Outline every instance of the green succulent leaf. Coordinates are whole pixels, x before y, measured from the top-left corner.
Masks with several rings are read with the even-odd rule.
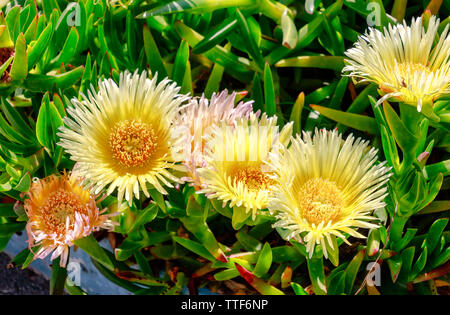
[[[390,273],[393,284],[394,283],[396,282],[400,272],[402,265],[402,256],[400,255],[396,255],[387,261],[388,266],[390,270]]]
[[[77,49],[77,47],[79,40],[79,35],[77,29],[74,27],[72,27],[68,35],[63,47],[58,55],[52,59],[51,63],[56,65],[58,66],[61,64],[65,64],[70,61],[73,57]]]
[[[200,256],[207,259],[211,261],[215,261],[216,260],[214,256],[202,245],[200,243],[192,241],[191,240],[178,237],[173,237],[174,240],[181,245]]]
[[[10,203],[4,203],[0,204],[0,217],[17,217],[17,215],[13,209],[14,204]]]
[[[429,255],[433,252],[438,244],[442,234],[449,220],[448,218],[444,219],[439,219],[434,222],[431,226],[421,247],[422,248],[427,250]]]
[[[19,222],[17,223],[2,223],[0,226],[0,237],[4,237],[23,230],[26,224],[27,223]]]
[[[312,108],[320,113],[326,117],[334,120],[340,123],[358,130],[370,133],[375,135],[379,134],[379,130],[376,122],[374,118],[368,116],[357,114],[345,112],[317,105],[311,105]]]
[[[308,293],[298,284],[294,282],[291,282],[291,286],[294,291],[295,294],[298,295],[308,295]]]
[[[45,51],[48,47],[48,44],[52,38],[54,29],[52,23],[50,22],[39,36],[37,40],[35,41],[31,47],[28,52],[28,70],[30,71],[36,64],[42,56]]]
[[[20,180],[14,188],[16,190],[22,192],[28,192],[29,189],[31,184],[31,177],[29,173],[27,172]]]
[[[110,271],[114,271],[115,267],[116,267],[115,263],[111,258],[111,256],[107,254],[106,250],[100,246],[96,239],[91,235],[75,241],[75,245],[79,247],[89,254],[89,256]]]
[[[273,79],[272,72],[268,63],[266,63],[264,69],[264,91],[265,107],[265,111],[269,117],[276,113],[276,104],[275,89],[275,85]]]
[[[17,39],[15,47],[14,61],[12,62],[11,69],[10,73],[12,80],[23,80],[27,77],[28,71],[28,64],[27,49],[24,35],[21,32]]]
[[[52,152],[54,151],[57,140],[56,134],[59,127],[63,126],[63,121],[57,109],[54,104],[50,102],[48,93],[46,93],[43,99],[39,112],[37,119],[36,126],[36,135],[38,140],[41,145],[45,147]]]
[[[327,280],[329,283],[329,289],[327,294],[330,295],[337,295],[345,293],[346,274],[344,270],[342,270],[334,274],[332,278],[328,278]]]
[[[169,3],[139,14],[137,17],[142,19],[154,16],[174,13],[177,12],[191,12],[193,13],[202,12],[202,13],[219,9],[223,8],[239,6],[241,7],[250,6],[255,6],[257,5],[256,1],[252,0],[223,0],[219,2],[215,1],[203,0],[180,0],[176,1],[173,1]]]
[[[253,274],[258,277],[261,277],[265,275],[269,270],[271,266],[272,262],[272,251],[270,245],[267,243],[265,243],[259,255],[259,257],[255,267],[253,270]]]
[[[204,38],[193,47],[192,54],[200,54],[205,52],[217,45],[219,45],[227,36],[232,31],[238,26],[238,21],[235,16],[231,16],[226,19],[220,24],[207,34],[206,34]]]
[[[165,77],[167,77],[167,73],[162,59],[157,46],[151,32],[149,27],[145,25],[143,29],[143,36],[145,52],[147,60],[148,65],[153,73],[158,73],[159,80],[161,80]]]
[[[246,211],[248,210],[244,207],[239,207],[235,206],[234,208],[233,206],[232,219],[232,225],[235,230],[238,230],[244,226],[246,220],[251,216],[251,211]]]
[[[318,254],[317,257],[314,257],[307,259],[307,263],[309,274],[309,276],[313,286],[313,289],[316,295],[323,295],[327,294],[327,285],[325,276],[324,272],[323,259],[322,255]]]
[[[360,250],[354,257],[350,262],[348,265],[345,270],[345,291],[347,294],[351,294],[353,289],[354,283],[358,272],[362,263],[365,254],[365,250]]]
[[[30,74],[27,76],[27,80],[24,81],[24,87],[29,90],[35,92],[39,92],[50,91],[56,88],[59,89],[64,90],[72,86],[81,79],[84,71],[84,66],[80,66],[71,70],[60,74],[54,75]]]
[[[253,36],[246,18],[244,16],[239,9],[236,9],[237,15],[238,24],[245,41],[248,43],[248,51],[250,55],[253,59],[257,65],[260,72],[264,67],[264,62],[260,51],[257,42]]]
[[[419,139],[415,136],[417,135],[412,134],[404,124],[400,118],[395,112],[393,108],[386,102],[384,102],[383,107],[387,122],[394,137],[397,143],[402,150],[406,156],[414,156]]]

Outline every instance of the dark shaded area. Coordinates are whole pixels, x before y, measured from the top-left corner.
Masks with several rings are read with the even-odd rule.
[[[10,257],[4,253],[0,253],[0,295],[48,295],[49,291],[49,281],[40,275],[36,274],[33,270],[27,268],[23,270],[19,267],[12,265]]]

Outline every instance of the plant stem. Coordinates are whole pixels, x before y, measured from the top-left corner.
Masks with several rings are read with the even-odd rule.
[[[53,260],[52,265],[51,277],[50,282],[50,295],[63,295],[64,293],[64,289],[67,276],[67,270],[65,267],[61,267],[60,264],[60,257],[57,257],[59,258]]]

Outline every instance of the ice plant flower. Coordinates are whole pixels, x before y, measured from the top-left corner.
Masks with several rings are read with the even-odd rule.
[[[28,218],[26,228],[30,250],[37,246],[39,248],[33,257],[43,259],[52,252],[51,260],[61,257],[60,264],[63,268],[67,263],[69,248],[77,240],[87,236],[101,228],[111,229],[115,225],[108,219],[112,214],[104,214],[105,210],[99,210],[95,196],[81,186],[79,178],[73,174],[51,175],[43,179],[34,179],[24,203],[24,207]]]
[[[209,138],[210,144],[209,149],[205,156],[206,166],[198,169],[203,189],[198,192],[205,193],[207,197],[223,201],[223,205],[229,203],[230,207],[243,207],[247,213],[252,210],[252,216],[254,220],[258,211],[266,208],[271,190],[272,180],[270,176],[270,171],[265,164],[265,160],[270,152],[281,144],[287,145],[292,131],[292,123],[286,124],[281,131],[278,129],[276,116],[268,118],[264,113],[259,121],[256,114],[251,114],[249,118],[244,117],[237,120],[234,127],[229,127],[225,122],[214,128]]]
[[[370,28],[364,36],[360,36],[354,47],[346,51],[346,65],[342,70],[355,79],[360,79],[378,84],[380,89],[385,94],[376,104],[382,103],[386,99],[393,98],[398,101],[415,106],[420,113],[424,104],[428,105],[441,96],[450,93],[450,36],[448,35],[449,25],[445,27],[438,40],[436,40],[439,24],[439,20],[433,15],[429,21],[426,32],[422,24],[422,18],[412,19],[411,26],[407,26],[406,22],[385,28],[383,33],[374,28]]]
[[[173,187],[171,182],[179,182],[178,178],[169,171],[176,168],[172,154],[172,143],[171,124],[179,109],[179,105],[188,99],[188,95],[178,95],[179,87],[166,78],[157,84],[157,78],[148,79],[145,70],[140,76],[136,71],[133,75],[126,71],[120,75],[119,86],[111,79],[99,81],[99,92],[91,91],[88,97],[84,96],[82,101],[72,99],[73,106],[67,109],[69,116],[64,118],[65,125],[58,134],[61,138],[60,144],[77,163],[75,169],[84,179],[84,184],[92,187],[93,193],[98,193],[107,187],[107,195],[111,194],[116,188],[119,205],[124,197],[131,205],[133,197],[139,198],[140,191],[149,196],[147,184],[163,193],[167,193],[163,186]]]
[[[224,123],[228,126],[233,126],[236,120],[241,117],[248,117],[252,111],[252,105],[253,101],[241,102],[235,106],[235,102],[236,92],[229,94],[227,90],[217,93],[213,93],[209,101],[205,96],[192,98],[188,104],[181,109],[179,114],[173,121],[175,138],[177,141],[174,146],[185,166],[187,175],[183,180],[189,182],[195,187],[200,187],[201,182],[196,170],[197,168],[206,166],[204,155],[207,144],[206,138],[211,134],[213,127],[220,123]]]
[[[377,150],[372,148],[368,151],[368,142],[355,138],[351,135],[344,141],[337,131],[316,130],[314,136],[309,133],[303,133],[303,140],[298,134],[295,139],[291,139],[291,146],[282,153],[281,157],[270,158],[268,162],[275,171],[273,190],[274,194],[269,202],[268,208],[278,220],[273,226],[284,230],[287,239],[292,238],[306,244],[306,249],[311,258],[316,244],[321,244],[324,256],[328,257],[327,248],[336,250],[335,236],[349,243],[343,233],[360,238],[364,237],[355,228],[377,228],[376,218],[371,215],[373,210],[385,207],[383,200],[387,193],[386,183],[390,177],[389,168],[385,166],[385,162],[377,163]]]

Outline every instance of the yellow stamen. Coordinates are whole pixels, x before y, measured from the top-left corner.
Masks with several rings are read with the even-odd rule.
[[[144,165],[147,162],[154,152],[157,146],[157,137],[151,125],[134,120],[127,120],[116,123],[112,129],[109,140],[113,156],[116,159],[125,167],[136,167]]]
[[[305,182],[302,186],[299,192],[299,204],[304,217],[311,223],[318,225],[323,221],[326,223],[337,218],[344,208],[345,204],[342,194],[340,190],[335,183],[326,179],[318,178],[312,178]]]
[[[403,63],[398,64],[398,69],[399,73],[398,74],[402,79],[401,85],[406,88],[411,83],[409,82],[408,82],[412,76],[415,72],[421,73],[425,73],[426,76],[433,73],[428,67],[420,63],[403,62]]]
[[[246,185],[249,190],[263,190],[268,188],[272,184],[272,180],[264,173],[262,172],[261,167],[251,166],[244,167],[238,168],[233,171],[231,175],[233,179],[237,182],[242,182]]]
[[[83,206],[76,194],[67,192],[61,189],[51,193],[46,201],[39,210],[47,230],[61,235],[65,230],[67,217],[69,220],[69,224],[73,224],[75,220],[74,216],[75,212],[79,212],[81,214],[87,214],[86,206]]]

